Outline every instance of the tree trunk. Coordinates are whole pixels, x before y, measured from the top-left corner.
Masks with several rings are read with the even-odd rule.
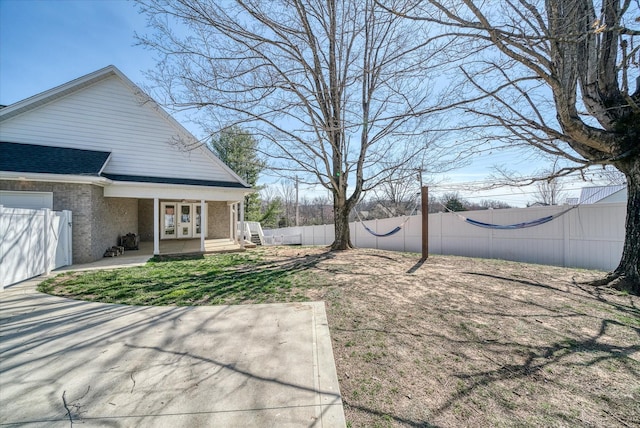
[[[617,289],[627,291],[636,295],[640,295],[640,157],[634,156],[631,160],[615,165],[625,174],[627,181],[628,194],[625,233],[625,239],[621,261],[613,273],[603,280],[598,282],[600,284],[608,284]]]
[[[347,200],[334,195],[334,222],[335,238],[331,248],[332,251],[337,250],[347,250],[353,248],[350,238],[349,215],[351,207]]]

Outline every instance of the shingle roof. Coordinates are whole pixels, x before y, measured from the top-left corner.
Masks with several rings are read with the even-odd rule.
[[[103,173],[102,176],[109,179],[116,181],[134,182],[151,183],[170,184],[189,185],[233,188],[249,189],[252,187],[244,186],[243,184],[236,182],[201,180],[197,179],[176,178],[162,177],[137,176],[131,175],[120,175]]]
[[[174,177],[158,177],[111,174],[101,172],[111,152],[96,151],[38,145],[0,142],[0,171],[78,175],[104,177],[114,181],[169,184],[249,189],[251,188],[238,182],[233,182],[193,179]]]
[[[98,176],[109,157],[110,152],[77,149],[18,143],[0,142],[0,171],[22,172]]]

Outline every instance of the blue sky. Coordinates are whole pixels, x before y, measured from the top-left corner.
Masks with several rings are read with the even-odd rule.
[[[117,67],[135,83],[144,88],[146,84],[143,71],[152,68],[155,64],[153,53],[135,44],[134,32],[143,33],[147,30],[145,17],[139,14],[135,3],[125,0],[0,0],[0,104],[11,104],[111,64]],[[471,167],[446,174],[448,180],[465,182],[484,180],[489,173],[489,167],[497,161],[516,167],[520,164],[528,166],[532,160],[511,158],[505,153],[490,157],[476,159]],[[473,198],[485,197],[499,199],[522,207],[533,198],[530,188],[526,190],[502,188],[488,193],[461,195]],[[178,118],[188,129],[197,134],[197,128]],[[581,184],[571,184],[571,189]]]
[[[145,17],[138,14],[134,3],[123,0],[0,0],[0,104],[10,104],[111,64],[115,65],[137,84],[145,83],[141,71],[153,67],[153,54],[135,45],[134,31],[145,32]]]

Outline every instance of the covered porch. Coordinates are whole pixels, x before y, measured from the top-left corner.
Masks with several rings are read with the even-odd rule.
[[[139,249],[127,251],[129,253],[156,255],[201,254],[235,251],[241,251],[252,244],[244,239],[245,233],[239,232],[247,228],[244,219],[244,197],[254,190],[244,187],[222,187],[191,184],[163,183],[115,182],[105,188],[104,195],[108,198],[137,198],[137,234],[139,238]]]

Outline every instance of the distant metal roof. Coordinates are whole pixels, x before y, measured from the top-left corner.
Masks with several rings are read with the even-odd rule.
[[[582,204],[592,204],[597,202],[605,198],[626,188],[625,184],[621,185],[601,186],[588,187],[582,188],[579,203]]]
[[[0,142],[0,171],[35,173],[65,174],[70,175],[98,176],[110,156],[110,152],[67,148],[39,145],[4,142]]]
[[[102,176],[114,181],[131,182],[168,184],[189,185],[232,188],[251,189],[251,186],[246,186],[241,183],[235,182],[219,181],[215,181],[194,179],[163,177],[136,176],[134,175],[120,175],[103,173]]]

